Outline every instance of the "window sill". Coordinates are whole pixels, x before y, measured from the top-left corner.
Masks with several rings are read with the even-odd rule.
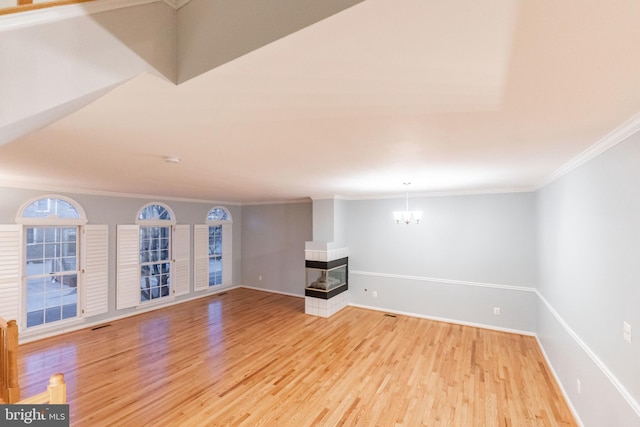
[[[58,332],[59,331],[63,332],[67,329],[70,329],[80,324],[85,323],[85,317],[77,317],[74,318],[58,321],[47,324],[26,328],[26,327],[20,330],[20,336],[25,338],[32,336],[40,335],[47,332],[54,331]]]
[[[143,302],[136,306],[137,311],[138,310],[145,310],[153,307],[153,308],[165,305],[168,303],[171,303],[175,301],[175,296],[167,296],[155,300]]]

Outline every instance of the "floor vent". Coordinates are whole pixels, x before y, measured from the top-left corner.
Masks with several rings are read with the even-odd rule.
[[[389,317],[393,317],[393,318],[397,317],[396,315],[385,313],[384,316]]]
[[[93,328],[90,330],[96,330],[111,326],[111,324],[104,324],[106,325],[101,325]]]
[[[218,296],[223,296],[227,294],[227,292],[222,292],[224,293],[219,293]]]

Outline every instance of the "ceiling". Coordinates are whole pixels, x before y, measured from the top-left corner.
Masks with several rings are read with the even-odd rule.
[[[635,0],[595,1],[496,0],[492,2],[419,0],[367,0],[350,8],[177,85],[150,73],[139,74],[100,98],[48,126],[0,146],[0,185],[94,192],[104,192],[247,203],[279,202],[314,197],[371,198],[403,193],[408,180],[414,193],[475,193],[505,191],[531,191],[551,175],[640,111],[640,3]],[[164,162],[167,156],[180,158],[177,164]]]

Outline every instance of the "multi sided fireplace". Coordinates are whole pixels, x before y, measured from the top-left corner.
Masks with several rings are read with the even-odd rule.
[[[348,257],[326,262],[318,261],[306,260],[306,279],[305,296],[310,297],[328,300],[348,289]]]

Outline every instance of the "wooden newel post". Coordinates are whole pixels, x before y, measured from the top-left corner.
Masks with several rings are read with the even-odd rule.
[[[56,373],[50,377],[48,388],[49,393],[50,397],[49,404],[66,404],[66,385],[63,373]]]
[[[6,336],[7,342],[8,382],[7,380],[8,388],[8,403],[14,403],[20,400],[20,391],[18,379],[18,362],[17,364],[18,356],[18,326],[15,320],[9,320],[7,324]]]

